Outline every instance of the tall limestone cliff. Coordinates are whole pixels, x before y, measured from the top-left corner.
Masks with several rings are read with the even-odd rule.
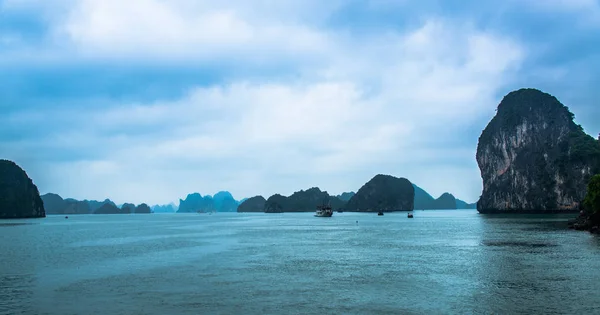
[[[0,159],[0,219],[25,218],[31,218],[46,217],[45,208],[37,187],[28,176],[24,170],[12,161]]]
[[[398,178],[388,175],[378,174],[360,188],[356,194],[349,200],[345,207],[346,211],[359,211],[363,212],[376,211],[391,211],[414,210],[414,204],[415,189],[410,181],[404,178]]]
[[[574,116],[569,109],[552,96],[535,89],[521,89],[507,94],[498,106],[497,113],[484,130],[479,139],[476,156],[483,180],[483,192],[477,206],[478,211],[482,213],[514,211],[519,212],[547,212],[578,211],[586,193],[586,186],[591,176],[599,171],[600,165],[600,145],[595,139],[585,133],[581,127],[573,122]]]

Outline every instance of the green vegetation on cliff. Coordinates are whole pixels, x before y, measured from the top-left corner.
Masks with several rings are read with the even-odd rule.
[[[588,188],[584,203],[585,210],[589,213],[593,213],[595,214],[600,213],[600,174],[593,176],[588,185]]]

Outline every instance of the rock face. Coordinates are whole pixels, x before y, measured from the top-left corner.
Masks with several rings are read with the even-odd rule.
[[[477,206],[478,211],[482,213],[499,212],[554,212],[577,211],[585,196],[587,183],[592,175],[598,172],[600,165],[600,146],[595,139],[584,133],[581,127],[573,122],[574,115],[553,96],[534,89],[523,89],[507,94],[498,106],[497,113],[480,135],[476,156],[483,180],[483,192]]]
[[[23,218],[32,218],[45,217],[45,208],[36,185],[31,180],[23,169],[13,162],[8,160],[0,160],[0,219]]]
[[[374,177],[359,189],[357,193],[350,199],[345,207],[346,211],[360,211],[364,212],[377,211],[391,211],[414,210],[414,201],[415,191],[413,186],[410,181],[404,178],[398,178],[388,175],[383,175],[379,174]]]
[[[265,206],[266,200],[264,197],[260,196],[256,196],[245,200],[238,206],[237,211],[238,212],[264,212],[265,210]]]

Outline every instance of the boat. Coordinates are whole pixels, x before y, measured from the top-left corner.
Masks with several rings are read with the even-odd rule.
[[[382,211],[379,211],[377,215],[379,216],[383,216],[384,215]]]
[[[407,215],[408,218],[413,218],[413,214],[412,213],[408,213],[408,217]]]
[[[333,214],[333,210],[331,206],[327,203],[324,202],[322,205],[318,205],[317,208],[315,215],[315,217],[331,217]]]

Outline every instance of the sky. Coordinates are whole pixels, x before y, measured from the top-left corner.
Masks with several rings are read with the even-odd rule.
[[[447,191],[468,202],[475,202],[481,194],[482,182],[475,158],[477,140],[504,95],[517,88],[535,87],[553,95],[570,108],[586,132],[595,136],[600,129],[600,0],[490,1],[452,0],[326,0],[225,0],[221,1],[187,0],[0,0],[0,158],[11,159],[24,168],[42,193],[51,192],[78,199],[111,199],[117,202],[167,204],[194,192],[209,194],[228,189],[237,199],[259,195],[286,194],[316,186],[333,194],[357,190],[377,173],[407,178],[436,197]]]

